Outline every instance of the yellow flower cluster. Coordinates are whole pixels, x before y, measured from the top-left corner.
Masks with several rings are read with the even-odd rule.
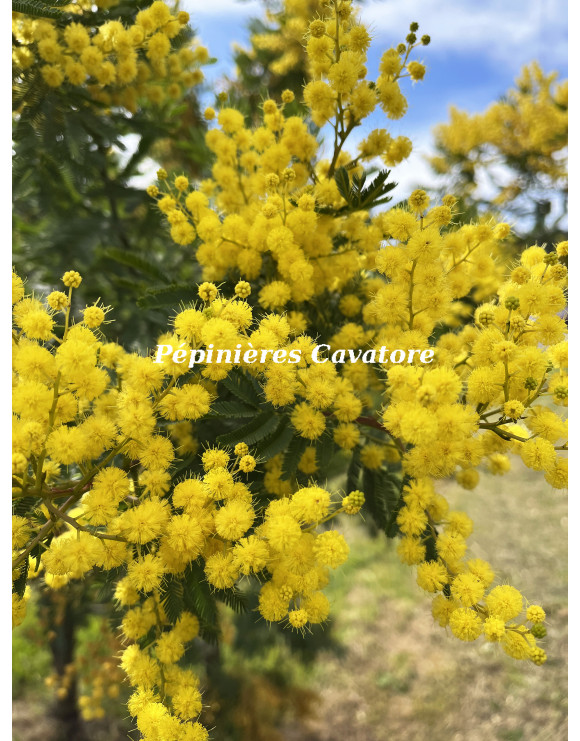
[[[323,5],[319,0],[284,0],[279,11],[273,10],[266,10],[266,20],[270,25],[270,31],[251,35],[251,42],[253,49],[247,53],[252,54],[253,50],[265,50],[276,55],[269,68],[272,74],[283,76],[296,69],[303,69],[307,64],[307,59],[304,48],[304,38],[308,30],[311,20],[322,13]]]
[[[539,665],[546,660],[546,652],[536,645],[536,639],[546,635],[543,625],[545,611],[535,604],[528,607],[524,621],[515,621],[522,612],[524,603],[521,593],[511,585],[500,585],[492,588],[494,573],[490,564],[483,559],[466,557],[466,539],[472,531],[473,524],[469,517],[460,511],[450,511],[446,499],[436,492],[431,479],[421,478],[410,480],[403,490],[404,507],[399,512],[397,520],[403,535],[398,547],[399,556],[404,563],[417,565],[417,584],[427,592],[436,594],[432,606],[433,617],[443,627],[449,626],[456,637],[465,641],[473,641],[482,635],[490,642],[499,642],[506,653],[514,659],[528,659]]]
[[[441,206],[432,207],[425,191],[414,191],[407,204],[369,218],[368,213],[339,214],[345,203],[332,176],[332,163],[321,164],[312,153],[315,145],[304,127],[302,146],[288,144],[288,128],[300,119],[284,116],[284,106],[266,100],[263,126],[250,133],[234,110],[220,111],[220,129],[207,136],[216,153],[214,179],[187,193],[163,180],[167,192],[155,195],[172,228],[173,240],[177,223],[189,232],[184,244],[200,239],[197,255],[208,279],[223,280],[239,275],[262,286],[257,298],[261,306],[281,313],[304,348],[310,340],[304,333],[320,331],[307,306],[319,297],[335,297],[346,321],[328,338],[331,349],[387,346],[408,349],[429,345],[435,328],[443,322],[450,328],[439,335],[434,366],[427,368],[414,364],[389,368],[382,421],[393,443],[381,446],[369,441],[360,452],[364,467],[379,471],[384,462],[402,460],[403,472],[417,481],[454,475],[467,490],[478,485],[477,467],[485,463],[493,474],[504,474],[510,467],[509,452],[517,453],[528,467],[544,471],[547,482],[556,489],[567,486],[567,459],[557,451],[567,449],[565,423],[554,410],[536,403],[540,396],[550,396],[553,403],[562,406],[567,400],[566,324],[559,315],[564,309],[567,272],[560,259],[568,253],[564,242],[552,254],[537,246],[527,249],[507,280],[502,280],[501,243],[511,232],[507,223],[481,223],[452,228],[454,198],[448,195]],[[314,441],[332,424],[334,442],[347,451],[362,443],[360,427],[374,422],[375,406],[368,390],[384,388],[384,369],[348,364],[342,367],[327,365],[296,370],[289,365],[264,369],[266,398],[275,405],[295,404],[290,418],[299,434]],[[432,491],[421,507],[405,504],[396,521],[404,534],[400,557],[440,576],[436,591],[468,583],[477,599],[469,605],[443,597],[451,606],[463,609],[454,619],[456,636],[477,635],[460,630],[459,617],[469,621],[492,581],[470,573],[462,559],[471,525],[464,514],[456,512],[447,524],[447,503]],[[529,629],[509,625],[502,645],[509,654],[541,663],[543,655]],[[269,460],[264,484],[270,493],[289,496],[291,485],[282,478],[282,456]],[[456,548],[456,558],[444,560],[432,553],[428,561],[425,538],[436,538],[429,528],[445,524],[440,547]],[[340,119],[340,76],[321,82],[333,95],[326,119]],[[483,303],[475,313],[475,323],[456,331],[466,310],[468,295]],[[316,450],[309,447],[302,457],[298,469],[308,474],[317,471]],[[335,143],[335,163],[358,167],[343,151],[340,136]],[[278,270],[271,281],[262,283],[265,264],[273,264]],[[524,629],[529,652],[512,647]],[[268,137],[270,146],[257,153],[251,142]],[[263,160],[280,152],[280,145],[286,145],[276,167]],[[215,215],[210,199],[226,214],[221,220]],[[383,66],[399,58],[394,54],[383,57]],[[380,147],[368,151],[369,156],[382,153]]]
[[[431,164],[438,173],[445,173],[458,164],[466,174],[465,187],[469,190],[478,186],[477,169],[493,161],[499,155],[506,158],[508,164],[524,162],[530,172],[550,177],[554,182],[567,183],[567,159],[561,155],[567,145],[568,119],[568,81],[557,82],[557,73],[545,74],[536,62],[523,68],[515,89],[509,91],[504,100],[494,103],[482,114],[470,115],[455,108],[450,109],[450,123],[440,125],[435,129],[436,141],[443,154],[431,158]],[[509,203],[522,193],[522,181],[516,177],[502,187],[494,202],[499,205]]]
[[[418,567],[418,584],[434,595],[433,616],[461,639],[498,641],[509,655],[542,663],[546,656],[535,642],[545,634],[543,608],[525,605],[520,592],[508,585],[494,586],[491,565],[466,555],[472,523],[463,512],[452,512],[432,481],[453,475],[466,490],[477,486],[479,465],[500,476],[510,468],[510,452],[544,475],[551,488],[566,487],[566,425],[560,413],[567,404],[566,241],[550,252],[536,245],[526,249],[506,277],[500,263],[509,225],[492,221],[454,226],[454,197],[433,206],[424,190],[413,191],[406,204],[387,210],[385,170],[367,188],[362,163],[380,157],[390,167],[409,155],[410,141],[377,128],[363,140],[355,157],[344,149],[350,132],[378,105],[391,120],[403,115],[407,105],[398,83],[403,75],[421,80],[425,68],[408,58],[416,42],[414,23],[406,43],[383,54],[377,82],[367,82],[365,64],[369,37],[348,2],[333,2],[309,25],[305,48],[315,77],[303,90],[311,120],[286,114],[292,93],[264,101],[261,126],[248,130],[239,111],[221,107],[206,142],[215,156],[211,177],[194,187],[185,176],[161,172],[149,192],[167,219],[174,243],[194,246],[203,274],[197,300],[180,308],[154,354],[142,357],[106,340],[101,331],[110,307],[87,306],[74,324],[70,304],[83,278],[73,269],[62,276],[66,291],[52,291],[45,301],[26,293],[22,279],[13,273],[14,421],[13,446],[13,623],[20,624],[26,611],[27,579],[40,574],[53,590],[98,568],[123,570],[114,595],[123,612],[121,665],[134,688],[128,707],[145,739],[203,740],[208,732],[196,721],[202,705],[197,676],[180,664],[188,644],[199,634],[201,617],[194,608],[172,610],[171,585],[186,593],[191,580],[219,596],[253,575],[261,579],[258,610],[263,617],[298,630],[327,619],[329,606],[322,589],[348,555],[348,545],[338,531],[317,528],[338,514],[357,515],[366,499],[357,482],[339,502],[319,484],[334,453],[364,469],[363,481],[401,477],[400,495],[382,528],[403,534],[398,553],[404,562]],[[136,17],[153,67],[169,55],[169,35],[162,30],[179,22],[155,3]],[[100,31],[77,52],[70,25],[59,42],[70,58],[92,47],[116,54],[130,30]],[[204,423],[239,415],[254,419],[202,445]],[[399,348],[408,363],[358,362],[345,354]],[[332,158],[324,160],[309,121],[334,129]],[[316,363],[311,351],[322,342],[333,356]],[[432,347],[433,361],[423,366],[419,349]],[[215,362],[201,362],[211,350],[223,356]],[[177,475],[176,463],[192,467]]]
[[[173,14],[163,0],[156,0],[150,6],[138,12],[132,25],[126,26],[119,20],[110,20],[99,25],[91,24],[92,6],[86,3],[74,3],[64,8],[80,21],[72,21],[61,28],[56,21],[48,19],[35,19],[16,12],[13,19],[13,61],[18,75],[37,67],[46,85],[52,88],[58,88],[63,85],[82,86],[94,100],[107,105],[121,105],[134,112],[140,100],[147,100],[154,104],[161,104],[164,100],[181,98],[185,90],[202,82],[204,78],[200,67],[210,58],[204,46],[172,48],[172,41],[189,21],[189,15],[183,11]]]
[[[136,569],[119,582],[115,595],[120,605],[127,608],[121,628],[126,640],[133,641],[122,651],[120,664],[134,690],[128,701],[129,712],[135,717],[138,730],[148,739],[184,739],[188,741],[206,741],[209,732],[196,719],[201,712],[202,704],[198,677],[189,669],[180,667],[178,663],[185,653],[186,646],[199,634],[199,622],[196,616],[184,610],[175,623],[170,625],[156,589],[145,589],[144,583],[155,573],[154,559],[160,560],[158,556],[146,555],[135,566],[143,565],[138,575]],[[143,647],[136,641],[153,629],[155,640]],[[140,596],[139,590],[153,592],[148,597]]]
[[[263,125],[253,130],[245,128],[242,114],[232,108],[222,108],[217,115],[218,128],[207,133],[205,142],[216,157],[211,178],[202,182],[198,189],[188,191],[183,182],[163,180],[149,189],[170,224],[172,239],[181,246],[200,240],[196,256],[208,280],[222,280],[229,272],[253,281],[260,276],[270,256],[277,267],[277,279],[262,288],[261,303],[265,308],[282,308],[290,301],[306,301],[328,289],[344,285],[372,263],[369,256],[383,236],[379,224],[369,227],[367,215],[359,209],[349,208],[332,175],[343,166],[353,175],[362,174],[362,162],[381,156],[387,165],[398,164],[411,153],[411,141],[405,137],[391,137],[385,129],[374,130],[359,144],[359,153],[355,158],[342,148],[353,129],[379,105],[391,119],[399,119],[408,106],[398,84],[402,76],[422,77],[425,69],[417,62],[407,61],[417,38],[410,33],[409,42],[384,53],[377,82],[367,81],[365,63],[370,37],[349,3],[329,7],[327,17],[312,22],[306,49],[315,67],[315,78],[304,87],[304,99],[313,120],[319,127],[329,121],[334,129],[334,152],[331,160],[317,160],[319,145],[300,116],[285,116],[284,94],[280,105],[270,99],[263,102]],[[351,212],[339,219],[320,214],[343,208]],[[210,200],[228,215],[221,221],[210,205]]]
[[[565,290],[567,271],[555,252],[547,253],[542,247],[534,246],[525,250],[507,280],[498,287],[497,302],[483,303],[475,312],[475,325],[468,325],[459,332],[444,332],[437,341],[436,368],[426,369],[412,366],[392,368],[388,376],[386,396],[388,403],[382,419],[391,434],[413,446],[404,457],[404,469],[413,477],[432,476],[438,478],[451,475],[461,466],[456,478],[469,489],[477,482],[476,467],[486,458],[494,474],[509,470],[508,451],[519,455],[527,467],[545,472],[546,481],[555,488],[567,487],[567,458],[558,455],[558,450],[566,450],[567,425],[554,409],[567,405],[567,326],[559,314],[566,308]],[[454,281],[462,260],[446,253],[444,239],[439,259],[431,262],[428,269],[433,272],[438,264]],[[536,403],[540,396],[548,397],[552,407]],[[478,263],[477,250],[473,251],[469,270]],[[409,293],[414,297],[414,272]],[[567,251],[567,243],[561,243],[557,249]],[[379,253],[378,264],[387,258]],[[409,322],[415,312],[413,301]]]
[[[231,589],[244,575],[268,573],[260,598],[260,611],[267,620],[283,621],[296,629],[326,620],[329,603],[321,590],[328,582],[328,572],[345,562],[349,547],[337,531],[316,532],[317,525],[344,511],[356,515],[365,499],[358,491],[333,506],[329,492],[316,486],[298,488],[290,497],[272,501],[263,513],[254,508],[251,489],[241,479],[254,471],[258,462],[244,442],[236,445],[232,453],[223,448],[207,448],[200,457],[204,475],[174,482],[170,470],[177,455],[198,450],[190,423],[207,415],[216,390],[206,373],[172,361],[157,364],[153,358],[126,353],[118,344],[105,342],[85,308],[82,323],[71,324],[72,293],[83,281],[79,273],[70,270],[62,277],[68,293],[52,292],[45,302],[25,293],[23,281],[13,272],[14,372],[13,494],[16,505],[33,497],[36,503],[27,516],[13,515],[14,582],[42,574],[46,586],[57,589],[97,567],[108,570],[123,566],[127,574],[117,584],[116,599],[126,611],[121,628],[126,641],[134,642],[123,652],[122,664],[136,690],[129,704],[143,734],[157,722],[181,738],[205,738],[205,729],[191,722],[201,708],[196,678],[176,665],[199,628],[197,618],[185,611],[172,623],[165,614],[160,592],[166,579],[183,575],[192,562],[203,559],[206,582],[217,590]],[[281,316],[264,316],[256,330],[246,337],[239,333],[253,323],[252,309],[242,300],[224,301],[213,284],[203,284],[198,291],[211,302],[207,310],[185,309],[174,318],[177,345],[215,342],[222,347],[251,337],[257,347],[283,345],[289,334],[289,325]],[[13,624],[23,621],[28,593],[13,596]],[[156,625],[157,639],[151,650],[140,649],[136,643]],[[85,712],[99,715],[98,696],[87,696]],[[61,338],[55,334],[56,312],[63,314],[64,332]],[[217,365],[220,379],[228,374]]]

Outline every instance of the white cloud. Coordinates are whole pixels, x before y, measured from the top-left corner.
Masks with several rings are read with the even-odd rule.
[[[565,37],[567,22],[567,0],[489,0],[483,3],[472,0],[408,0],[402,2],[379,0],[363,4],[361,14],[363,21],[370,24],[376,35],[384,33],[395,34],[405,34],[411,21],[420,22],[420,33],[428,33],[432,39],[431,53],[455,51],[483,53],[493,61],[517,69],[525,62],[546,52],[554,63],[565,64],[567,56]]]
[[[227,20],[244,16],[251,17],[261,16],[263,13],[263,5],[257,0],[209,0],[206,2],[199,2],[199,0],[185,0],[182,4],[183,9],[188,11],[192,16],[193,23],[195,26],[195,17],[222,17]]]

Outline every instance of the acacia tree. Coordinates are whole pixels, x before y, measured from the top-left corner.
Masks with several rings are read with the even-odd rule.
[[[510,230],[506,223],[487,220],[453,227],[457,199],[449,193],[434,207],[424,190],[416,190],[404,205],[387,209],[395,184],[390,170],[411,153],[411,140],[376,128],[351,152],[350,134],[377,108],[389,121],[403,118],[408,104],[398,82],[405,76],[422,80],[426,69],[414,59],[417,25],[412,23],[405,41],[382,54],[377,80],[368,80],[365,63],[371,37],[351,4],[334,0],[309,22],[306,48],[311,76],[300,95],[305,116],[296,113],[292,89],[263,101],[259,124],[247,127],[243,113],[224,104],[204,113],[211,126],[204,140],[212,154],[211,176],[200,180],[163,169],[146,191],[168,224],[167,251],[181,253],[199,279],[178,287],[188,293],[183,304],[172,286],[149,287],[145,296],[174,311],[162,335],[155,332],[142,352],[106,339],[108,318],[117,310],[97,301],[82,309],[84,286],[93,279],[72,261],[46,299],[30,294],[22,278],[14,272],[13,621],[23,620],[32,580],[53,591],[94,574],[114,596],[123,648],[118,662],[133,689],[127,707],[145,739],[206,739],[200,685],[191,661],[198,637],[220,641],[219,602],[241,609],[252,603],[264,619],[300,633],[327,620],[330,607],[324,591],[333,571],[347,560],[350,548],[335,522],[364,512],[388,538],[399,538],[398,555],[416,570],[417,583],[432,596],[433,618],[462,641],[488,640],[514,659],[544,664],[545,610],[527,603],[516,586],[494,584],[493,566],[469,555],[467,541],[474,524],[464,512],[450,511],[437,481],[453,475],[466,490],[477,487],[479,466],[505,473],[513,453],[555,489],[566,487],[566,426],[560,413],[567,402],[567,328],[558,315],[565,304],[567,242],[558,243],[552,253],[531,245],[507,271],[501,248]],[[40,75],[49,87],[80,86],[90,96],[115,95],[126,47],[138,70],[142,53],[158,74],[170,68],[173,32],[186,21],[158,0],[135,16],[87,27],[68,17],[49,22],[19,17],[21,45],[30,49],[28,73]],[[329,129],[333,140],[330,159],[325,159],[311,126]],[[466,326],[457,322],[468,296],[478,304]],[[97,713],[103,696],[95,692],[89,699],[90,710]],[[378,158],[384,167],[372,178],[368,169]],[[153,84],[143,70],[144,93]]]
[[[567,195],[568,93],[567,81],[559,81],[557,73],[546,74],[536,62],[523,68],[514,88],[480,114],[471,115],[452,107],[449,122],[435,128],[435,141],[438,153],[429,159],[434,172],[441,176],[442,190],[461,193],[464,207],[479,211],[500,213],[517,224],[518,245],[521,249],[528,243],[546,244],[550,250],[552,245],[567,238]]]

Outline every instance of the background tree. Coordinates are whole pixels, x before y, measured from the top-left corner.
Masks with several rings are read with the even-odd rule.
[[[520,249],[528,243],[546,244],[549,248],[567,238],[567,196],[568,90],[567,81],[558,80],[558,73],[545,73],[536,62],[524,67],[513,88],[481,114],[471,115],[452,107],[449,121],[435,128],[435,141],[438,153],[429,160],[440,184],[440,191],[461,194],[460,210],[470,219],[476,212],[501,214],[516,224],[514,245]]]

